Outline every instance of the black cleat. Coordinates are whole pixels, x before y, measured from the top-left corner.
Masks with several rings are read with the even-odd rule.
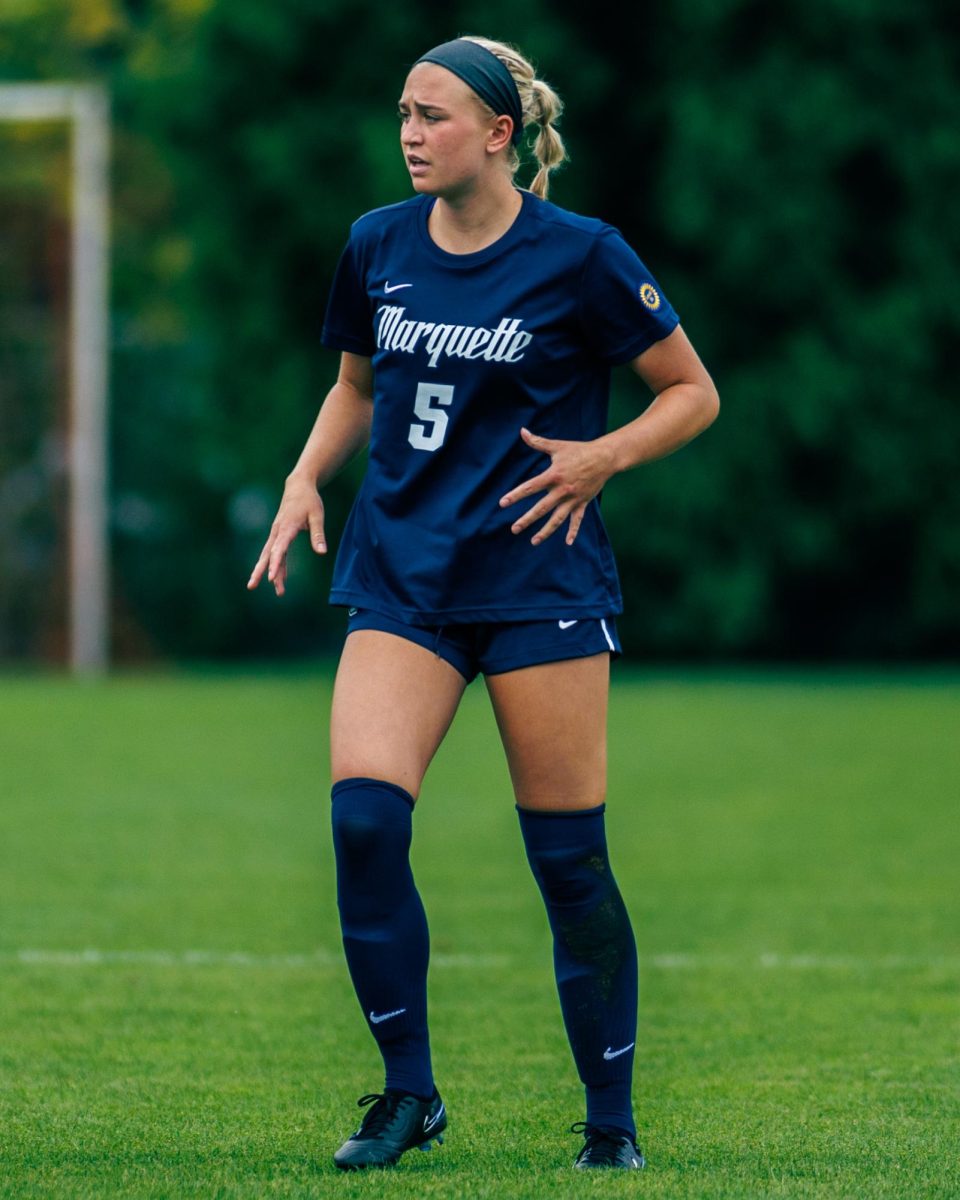
[[[365,1114],[360,1127],[334,1154],[334,1163],[342,1170],[358,1170],[369,1166],[383,1167],[395,1164],[405,1152],[415,1147],[425,1151],[432,1149],[432,1141],[443,1144],[442,1134],[447,1124],[446,1109],[437,1091],[431,1100],[424,1101],[409,1093],[388,1088],[383,1094],[369,1094],[359,1098],[358,1107],[374,1106]]]
[[[585,1138],[585,1143],[574,1163],[574,1167],[582,1169],[595,1168],[607,1168],[642,1169],[645,1165],[645,1159],[640,1149],[631,1138],[611,1128],[594,1126],[585,1122],[579,1122],[571,1126],[571,1132],[578,1133],[582,1132]]]

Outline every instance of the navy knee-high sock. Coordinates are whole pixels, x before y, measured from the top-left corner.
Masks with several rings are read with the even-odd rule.
[[[554,965],[564,1022],[580,1078],[586,1087],[587,1122],[637,1136],[630,1099],[637,1017],[637,964],[635,943],[630,921],[609,864],[604,827],[604,805],[580,812],[547,813],[517,808],[529,863],[544,899],[554,940]]]
[[[335,783],[332,789],[332,824],[337,873],[337,895],[345,953],[352,981],[371,1031],[384,1058],[386,1086],[430,1098],[434,1090],[427,1025],[426,979],[429,956],[429,937],[425,914],[409,864],[414,799],[401,786],[367,778],[348,778]]]

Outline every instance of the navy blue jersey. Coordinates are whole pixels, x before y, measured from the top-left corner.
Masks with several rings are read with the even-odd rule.
[[[373,358],[375,389],[368,469],[341,538],[333,575],[330,603],[368,608],[424,624],[600,617],[622,611],[619,581],[597,498],[590,502],[574,545],[565,544],[565,526],[538,546],[529,541],[539,524],[515,536],[509,527],[539,496],[500,509],[500,496],[548,467],[550,458],[528,447],[520,437],[521,426],[550,439],[590,440],[606,433],[611,366],[629,361],[674,329],[679,320],[651,274],[613,226],[574,214],[522,190],[522,208],[510,229],[498,241],[475,253],[451,254],[431,239],[426,222],[436,198],[424,194],[368,213],[354,223],[334,279],[322,335],[324,346]]]

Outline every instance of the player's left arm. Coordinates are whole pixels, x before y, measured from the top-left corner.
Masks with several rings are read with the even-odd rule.
[[[654,343],[629,363],[632,369],[648,386],[655,397],[644,412],[633,421],[597,440],[609,450],[612,460],[612,474],[661,458],[682,447],[712,424],[719,414],[719,396],[713,381],[681,326],[678,325],[667,337]]]
[[[678,325],[667,337],[654,343],[629,363],[633,371],[649,386],[655,398],[635,420],[594,440],[580,442],[540,437],[525,429],[520,431],[524,442],[550,456],[551,464],[544,472],[523,483],[500,499],[501,508],[539,492],[546,493],[511,526],[515,535],[549,514],[549,518],[530,540],[536,544],[546,539],[570,518],[566,541],[569,546],[575,539],[588,504],[614,474],[663,457],[682,447],[713,423],[719,413],[719,399],[716,387],[682,328]]]

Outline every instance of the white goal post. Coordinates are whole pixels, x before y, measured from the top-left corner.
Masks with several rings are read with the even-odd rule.
[[[71,668],[77,673],[94,674],[106,670],[109,658],[109,573],[107,476],[107,405],[109,337],[108,293],[109,155],[109,104],[106,90],[96,85],[61,83],[0,84],[0,120],[70,121],[71,128],[71,189],[72,235],[71,244],[68,468],[69,478],[69,628]]]

